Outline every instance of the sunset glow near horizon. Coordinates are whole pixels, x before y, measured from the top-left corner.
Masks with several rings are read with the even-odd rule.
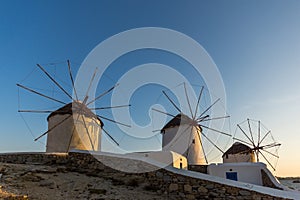
[[[45,138],[40,142],[34,142],[33,138],[47,129],[46,115],[24,115],[30,126],[33,136],[17,111],[20,97],[25,108],[37,108],[41,106],[56,108],[57,104],[50,104],[46,101],[25,92],[18,94],[16,83],[30,84],[43,89],[52,91],[54,85],[44,80],[41,73],[34,69],[36,63],[45,64],[45,67],[58,77],[61,82],[68,82],[62,74],[67,74],[66,68],[60,69],[61,65],[66,67],[66,60],[71,59],[74,75],[85,58],[99,43],[116,34],[131,29],[143,27],[162,27],[178,31],[191,37],[204,47],[219,69],[226,89],[227,103],[226,109],[230,116],[230,127],[233,135],[237,124],[248,118],[261,121],[272,133],[277,142],[282,144],[279,150],[279,159],[275,176],[300,176],[300,158],[299,151],[300,131],[298,127],[300,120],[300,55],[300,1],[259,1],[191,1],[187,2],[173,1],[153,1],[149,2],[133,1],[71,1],[2,1],[0,9],[0,37],[1,103],[1,129],[0,152],[45,151]],[[192,82],[199,85],[203,84],[201,77],[195,76],[188,63],[174,55],[158,51],[146,50],[133,52],[122,56],[111,65],[106,72],[106,79],[102,80],[100,91],[110,88],[127,71],[138,65],[145,63],[163,63],[176,69]],[[138,90],[131,99],[136,105],[131,107],[132,111],[139,110],[133,117],[140,125],[147,124],[149,107],[156,101],[144,96],[150,93],[157,98],[163,88],[158,86],[147,86]],[[141,140],[139,144],[133,144],[124,139],[125,145],[138,151],[159,149],[159,143],[153,143]],[[109,105],[109,96],[103,99],[103,105]],[[53,95],[58,98],[60,94],[53,91]],[[116,138],[121,140],[123,136],[116,134]],[[104,148],[110,149],[109,145],[103,144]],[[103,142],[110,142],[105,137]]]

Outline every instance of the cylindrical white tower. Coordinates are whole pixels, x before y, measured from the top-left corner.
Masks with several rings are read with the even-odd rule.
[[[47,117],[48,123],[48,130],[46,152],[67,152],[73,149],[82,150],[92,150],[96,151],[100,149],[101,139],[101,130],[103,126],[103,122],[92,112],[84,105],[79,102],[74,102],[66,105],[53,112]]]
[[[200,126],[193,122],[193,120],[187,116],[183,114],[179,114],[171,120],[163,127],[161,131],[162,135],[162,149],[176,152],[187,157],[188,165],[207,165],[204,154],[201,143],[201,132],[202,130]]]
[[[252,149],[248,146],[239,142],[235,142],[223,155],[222,157],[223,159],[223,163],[228,163],[247,162],[256,162],[255,153],[254,155],[254,150]]]

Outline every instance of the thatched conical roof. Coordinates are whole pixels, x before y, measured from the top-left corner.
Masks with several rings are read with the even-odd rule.
[[[166,124],[161,130],[162,133],[165,129],[166,129],[182,125],[187,124],[191,125],[193,124],[193,120],[188,116],[184,114],[181,113],[177,115]],[[199,128],[201,129],[200,125]]]
[[[85,105],[80,102],[75,102],[77,101],[69,103],[62,107],[54,111],[47,117],[47,121],[49,121],[50,118],[56,115],[63,115],[67,114],[71,115],[74,113],[79,113],[87,117],[94,118],[99,120],[101,124],[101,127],[105,126],[98,116],[94,113]]]
[[[248,146],[239,142],[235,142],[223,155],[223,157],[226,155],[233,154],[237,154],[242,153],[246,154],[252,152],[252,149]]]

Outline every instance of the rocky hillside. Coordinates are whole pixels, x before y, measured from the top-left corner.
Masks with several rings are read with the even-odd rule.
[[[99,173],[90,173],[86,174],[79,171],[75,172],[63,166],[49,166],[29,164],[8,164],[0,163],[0,199],[38,199],[45,200],[88,199],[145,199],[166,199],[165,195],[159,195],[150,188],[143,184],[143,182],[133,175],[129,177],[117,175],[117,178],[110,174],[109,177]]]

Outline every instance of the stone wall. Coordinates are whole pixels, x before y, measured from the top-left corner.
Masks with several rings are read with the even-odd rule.
[[[207,174],[207,169],[208,165],[188,165],[188,170],[194,171]]]
[[[48,165],[64,165],[64,170],[75,171],[80,173],[84,173],[90,176],[102,176],[109,177],[116,182],[131,182],[137,184],[143,184],[145,190],[154,191],[161,195],[162,198],[173,199],[255,199],[260,200],[275,199],[282,199],[253,191],[231,186],[210,181],[203,180],[171,172],[164,169],[159,169],[147,163],[136,160],[131,160],[128,163],[128,159],[103,156],[97,155],[97,159],[89,154],[79,153],[71,153],[67,154],[0,154],[0,162],[21,164],[32,163]],[[129,168],[132,170],[142,168],[154,171],[143,173],[126,173],[106,166],[97,160],[99,159],[109,163],[113,163],[121,169]]]

